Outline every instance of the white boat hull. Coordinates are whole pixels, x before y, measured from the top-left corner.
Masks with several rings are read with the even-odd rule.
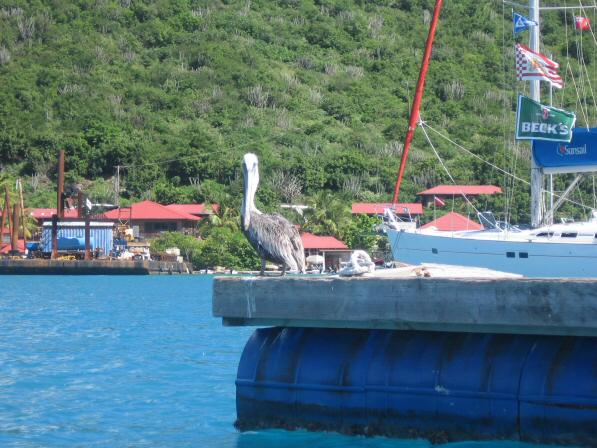
[[[543,242],[531,241],[460,237],[449,235],[442,235],[387,229],[394,259],[409,264],[434,263],[480,267],[506,272],[516,273],[529,277],[543,278],[556,277],[597,277],[597,243],[552,242],[548,241]]]

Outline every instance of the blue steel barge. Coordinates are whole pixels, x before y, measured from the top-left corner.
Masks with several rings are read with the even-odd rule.
[[[353,278],[287,278],[217,278],[214,283],[213,312],[226,325],[268,326],[256,330],[247,343],[239,363],[237,379],[237,427],[241,429],[270,428],[329,430],[352,434],[422,437],[436,441],[503,439],[593,447],[597,445],[597,280],[537,280],[517,279],[459,280],[424,278],[405,279]]]

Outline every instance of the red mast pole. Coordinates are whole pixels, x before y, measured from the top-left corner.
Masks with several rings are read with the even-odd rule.
[[[432,19],[429,30],[422,62],[410,116],[408,130],[405,139],[398,176],[395,187],[392,203],[396,205],[407,158],[409,149],[419,117],[419,111],[424,89],[425,80],[430,58],[437,24],[442,4],[442,0],[436,0]]]

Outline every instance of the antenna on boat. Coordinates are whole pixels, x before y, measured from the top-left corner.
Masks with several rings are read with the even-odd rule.
[[[404,143],[398,177],[396,183],[392,203],[394,207],[397,204],[400,187],[404,171],[409,149],[419,118],[419,111],[424,89],[425,79],[428,67],[436,29],[438,20],[442,5],[442,0],[436,0],[433,15],[428,34],[421,68],[412,105],[408,128]]]

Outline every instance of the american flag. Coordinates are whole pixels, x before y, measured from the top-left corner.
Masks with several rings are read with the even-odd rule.
[[[546,81],[550,83],[555,87],[560,89],[564,86],[562,78],[558,74],[557,69],[559,68],[559,64],[543,55],[533,51],[525,45],[516,43],[516,68],[518,80],[533,80]]]

